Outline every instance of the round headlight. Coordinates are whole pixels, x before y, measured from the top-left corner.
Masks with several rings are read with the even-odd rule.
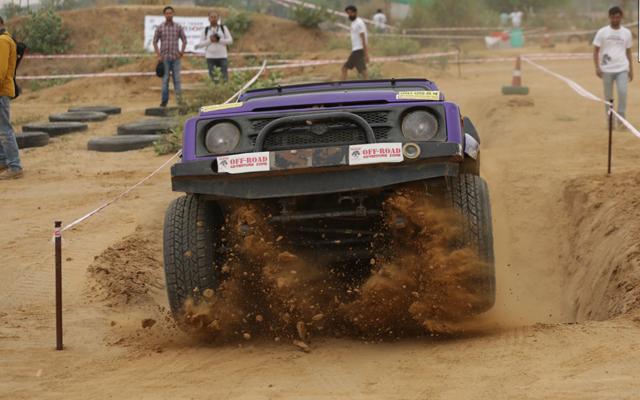
[[[225,154],[230,152],[236,148],[240,140],[240,132],[236,125],[229,122],[222,122],[214,125],[207,131],[205,139],[205,146],[210,153],[217,154]]]
[[[425,141],[433,139],[437,135],[438,129],[438,121],[432,114],[424,110],[418,110],[409,113],[404,118],[402,122],[402,132],[407,139],[419,141]]]

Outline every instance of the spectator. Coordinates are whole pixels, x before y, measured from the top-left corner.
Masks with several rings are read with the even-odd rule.
[[[196,49],[204,48],[210,77],[215,83],[215,68],[219,68],[224,82],[228,82],[228,57],[227,46],[233,44],[233,39],[228,29],[225,25],[220,24],[220,19],[218,13],[211,11],[209,17],[210,26],[206,27],[204,31],[200,42],[196,45]]]
[[[507,12],[502,12],[499,17],[500,19],[500,25],[501,27],[505,27],[508,25],[510,18],[510,14]]]
[[[351,22],[351,35],[352,51],[348,59],[342,68],[342,80],[346,80],[347,76],[347,71],[351,69],[356,68],[358,72],[364,79],[368,79],[368,74],[366,65],[369,61],[368,46],[367,40],[368,38],[366,25],[362,19],[357,16],[357,9],[354,5],[350,5],[345,8],[345,10]]]
[[[514,28],[520,28],[522,23],[522,21],[524,14],[522,11],[520,11],[518,7],[515,7],[513,12],[510,15],[511,20],[513,29]]]
[[[387,25],[387,18],[385,14],[383,13],[382,9],[378,9],[376,13],[373,17],[374,24],[377,32],[380,33],[385,32]]]
[[[186,35],[182,26],[173,22],[175,10],[170,6],[163,8],[163,13],[165,17],[165,22],[157,27],[154,35],[153,44],[159,61],[163,61],[164,65],[164,74],[163,79],[161,107],[166,107],[169,99],[169,75],[172,74],[175,93],[178,101],[181,99],[181,82],[180,78],[181,60],[184,54],[187,43]],[[158,46],[158,41],[162,42],[160,48]],[[179,48],[179,40],[183,42]]]
[[[618,98],[618,113],[623,116],[626,116],[627,96],[627,91],[628,83],[633,80],[633,65],[631,48],[633,39],[631,31],[621,25],[623,17],[623,10],[619,7],[612,7],[609,12],[610,25],[602,28],[598,31],[593,41],[594,49],[594,60],[597,76],[602,79],[604,87],[605,100],[609,100],[613,99],[613,84],[616,82]]]
[[[13,39],[4,27],[4,21],[0,16],[0,180],[16,179],[23,177],[23,171],[20,160],[18,147],[13,129],[11,125],[10,114],[10,100],[15,97],[15,90],[14,77],[16,68],[17,56],[16,44]]]

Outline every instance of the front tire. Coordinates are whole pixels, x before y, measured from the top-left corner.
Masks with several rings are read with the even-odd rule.
[[[495,304],[495,261],[493,243],[491,209],[488,186],[481,177],[471,174],[460,174],[459,176],[448,178],[449,197],[453,207],[462,215],[463,233],[460,247],[469,247],[475,250],[487,269],[479,274],[482,278],[477,281],[478,289],[483,295],[483,300],[478,307],[481,312],[490,309]]]
[[[223,221],[220,209],[215,203],[205,201],[199,196],[190,194],[178,198],[171,202],[166,212],[163,237],[164,245],[164,268],[169,304],[171,310],[175,317],[181,317],[184,303],[190,297],[197,303],[205,289],[216,289],[220,283],[220,274],[215,264],[217,244],[220,242],[219,229]]]

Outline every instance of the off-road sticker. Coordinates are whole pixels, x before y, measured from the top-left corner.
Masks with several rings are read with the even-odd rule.
[[[270,152],[258,152],[256,153],[246,153],[227,156],[222,156],[217,158],[218,172],[223,173],[237,174],[244,173],[270,171]]]
[[[382,163],[396,163],[403,162],[402,143],[377,143],[373,144],[353,145],[349,146],[349,165],[356,165]]]
[[[222,110],[236,108],[242,107],[243,103],[244,102],[235,102],[233,103],[221,104],[205,106],[201,107],[200,112],[205,113],[203,112],[208,112]]]
[[[440,91],[402,91],[396,94],[396,100],[418,100],[435,101],[439,101],[441,97]]]

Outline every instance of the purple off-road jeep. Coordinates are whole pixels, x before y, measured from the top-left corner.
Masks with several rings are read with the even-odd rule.
[[[187,121],[184,129],[183,160],[172,167],[172,190],[187,193],[172,202],[166,213],[164,237],[164,260],[169,302],[174,314],[179,315],[184,302],[206,288],[216,288],[225,277],[220,269],[228,251],[223,238],[225,215],[233,208],[246,203],[258,203],[275,231],[285,238],[283,243],[349,265],[355,275],[369,274],[373,243],[384,235],[377,235],[386,224],[383,202],[399,188],[411,184],[421,187],[425,195],[441,200],[461,213],[460,223],[466,239],[460,245],[474,248],[486,265],[485,279],[480,282],[484,299],[478,313],[493,306],[495,294],[494,261],[490,206],[487,185],[479,175],[480,139],[471,121],[462,117],[456,104],[447,101],[433,82],[422,79],[399,79],[298,85],[248,91],[235,103],[203,107],[199,115]]]

